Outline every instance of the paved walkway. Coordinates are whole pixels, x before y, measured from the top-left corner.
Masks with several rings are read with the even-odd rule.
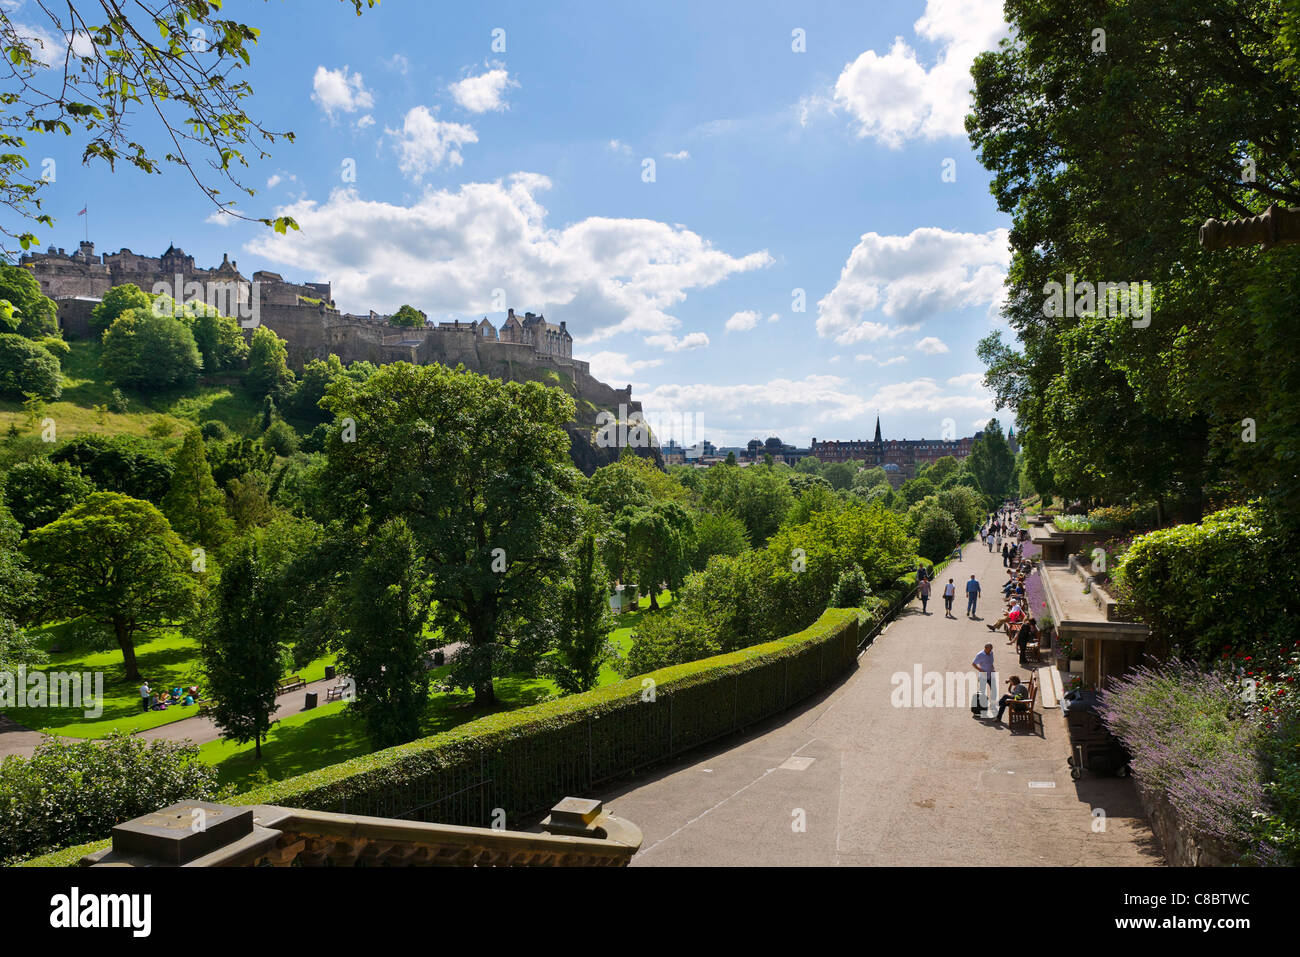
[[[978,614],[1001,613],[1002,560],[974,544],[941,575],[927,616],[915,600],[859,660],[859,668],[826,694],[756,729],[742,741],[730,740],[599,795],[611,811],[641,827],[645,842],[633,865],[1159,865],[1165,862],[1142,815],[1131,780],[1087,775],[1074,783],[1067,772],[1068,738],[1060,709],[1049,710],[1032,733],[971,716],[968,699],[939,707],[893,707],[896,673],[971,671],[971,660],[988,640],[994,643],[1000,683],[1017,671],[1014,647],[963,615],[962,583],[974,572],[986,590]],[[944,619],[941,591],[950,576],[958,588],[954,619]]]

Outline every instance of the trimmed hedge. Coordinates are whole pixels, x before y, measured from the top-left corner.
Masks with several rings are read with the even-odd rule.
[[[231,802],[239,805],[270,804],[317,810],[476,826],[488,826],[497,807],[512,821],[549,808],[563,796],[588,794],[599,784],[669,758],[774,715],[825,687],[854,664],[857,655],[858,613],[853,609],[832,609],[806,630],[768,643],[669,668],[546,703],[479,719],[443,733],[317,770],[240,795]],[[67,866],[109,842],[103,841],[33,859],[26,866]]]

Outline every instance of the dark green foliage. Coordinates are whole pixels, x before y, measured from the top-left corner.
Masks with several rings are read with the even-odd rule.
[[[493,702],[492,677],[502,667],[541,654],[554,626],[540,611],[577,528],[578,511],[564,425],[575,414],[571,397],[533,383],[503,382],[460,370],[396,363],[381,369],[362,384],[344,378],[333,383],[324,403],[336,417],[355,421],[355,441],[343,441],[343,431],[330,432],[321,501],[344,527],[379,526],[395,518],[405,519],[434,585],[435,619],[447,635],[465,639],[471,648],[457,657],[453,680],[473,687],[479,704]]]
[[[204,443],[198,431],[193,429],[186,436],[176,456],[170,489],[161,505],[172,526],[185,541],[215,550],[232,535],[233,527],[226,513],[224,496],[215,483],[205,453]]]
[[[62,377],[59,361],[37,343],[20,335],[5,333],[0,335],[0,395],[12,399],[23,399],[28,392],[50,400],[59,398],[62,390]]]
[[[170,316],[157,316],[151,310],[132,310],[122,313],[104,335],[101,364],[108,379],[117,384],[149,393],[193,386],[204,366],[193,335],[186,324]]]
[[[958,525],[949,513],[937,506],[924,510],[917,524],[918,551],[921,556],[936,562],[941,561],[953,552],[960,540]]]
[[[212,441],[224,441],[230,438],[231,433],[229,429],[224,423],[219,420],[207,420],[201,424],[199,429],[200,433],[205,440]]]
[[[135,284],[127,283],[110,288],[103,296],[101,301],[92,311],[89,326],[92,335],[96,340],[100,339],[118,317],[128,310],[148,311],[152,308],[153,296],[142,290]]]
[[[62,462],[53,462],[48,459],[39,458],[14,465],[4,477],[4,501],[15,520],[27,531],[49,523],[81,501],[93,491],[93,487],[75,467]]]
[[[410,305],[404,304],[398,310],[390,319],[390,324],[401,327],[416,328],[424,328],[427,318],[426,314]]]
[[[871,596],[870,587],[860,566],[854,564],[843,572],[837,580],[832,590],[828,604],[828,608],[855,608],[864,607]]]
[[[340,664],[355,683],[356,698],[349,707],[359,713],[376,750],[419,738],[420,721],[428,704],[430,679],[425,664],[426,645],[422,630],[430,611],[430,581],[418,544],[405,521],[398,517],[387,521],[365,547],[364,555],[348,576],[350,593],[343,607]]]
[[[270,451],[254,440],[244,437],[211,446],[208,452],[208,457],[212,467],[213,477],[219,487],[225,488],[232,479],[242,479],[249,474],[256,472],[263,473],[268,472],[274,461],[274,452]]]
[[[255,532],[238,540],[227,555],[212,597],[212,611],[200,635],[208,693],[215,700],[211,715],[226,739],[242,743],[254,741],[257,760],[261,759],[261,742],[269,729],[276,706],[276,691],[283,672],[284,653],[294,633],[287,599],[284,554],[266,546],[265,532]]]
[[[276,419],[267,429],[264,433],[261,440],[263,448],[275,455],[286,457],[292,455],[297,449],[299,445],[299,439],[295,430],[282,419]]]
[[[53,585],[45,595],[52,616],[85,617],[112,628],[123,657],[127,679],[138,679],[134,643],[141,630],[187,621],[196,613],[200,591],[199,576],[192,571],[190,552],[163,516],[152,504],[112,492],[96,492],[52,523],[32,532],[23,547],[34,568]]]
[[[18,625],[17,619],[24,605],[31,599],[38,587],[38,578],[31,570],[20,548],[21,529],[0,500],[0,670],[12,670],[20,664],[38,661],[41,656],[32,639]]]
[[[150,440],[123,435],[108,437],[84,433],[72,439],[55,450],[50,456],[52,462],[65,462],[75,467],[99,490],[114,492],[160,504],[170,487],[173,469],[172,461]]]
[[[20,266],[10,265],[0,265],[0,300],[8,301],[13,308],[12,318],[17,320],[16,328],[11,329],[0,326],[0,332],[14,332],[23,337],[34,339],[58,335],[56,304],[42,293],[39,283],[29,269]]]
[[[1288,547],[1286,533],[1269,511],[1254,503],[1209,514],[1200,524],[1181,525],[1143,535],[1134,540],[1115,571],[1156,638],[1203,662],[1260,646],[1291,643],[1300,637],[1300,626],[1295,617],[1295,550]]]
[[[0,863],[15,863],[19,860],[106,835],[114,825],[184,800],[213,800],[216,795],[216,770],[197,761],[198,746],[160,741],[149,742],[132,735],[116,733],[105,739],[69,743],[56,738],[45,738],[29,760],[14,756],[0,763]]]
[[[587,532],[579,542],[571,567],[571,572],[562,585],[560,597],[560,616],[554,653],[544,661],[545,671],[566,693],[587,692],[596,685],[602,665],[613,657],[613,649],[607,637],[614,624],[608,601],[610,583],[598,559],[594,532]]]
[[[286,340],[281,339],[267,326],[259,326],[254,330],[248,357],[247,385],[256,394],[262,396],[270,395],[278,401],[286,401],[291,396],[294,383],[293,373],[288,369]]]

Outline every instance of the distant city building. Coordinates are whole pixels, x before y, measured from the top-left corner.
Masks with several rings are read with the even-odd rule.
[[[801,449],[782,442],[779,437],[772,436],[763,441],[756,438],[749,441],[745,449],[738,452],[737,457],[739,461],[749,463],[764,462],[766,455],[771,455],[774,463],[792,465],[812,453],[809,449]]]
[[[892,481],[901,481],[914,476],[920,468],[931,465],[940,458],[950,456],[960,461],[970,455],[976,436],[955,439],[883,440],[878,416],[873,440],[832,441],[812,439],[810,454],[823,463],[848,462],[859,462],[865,467],[884,467]]]

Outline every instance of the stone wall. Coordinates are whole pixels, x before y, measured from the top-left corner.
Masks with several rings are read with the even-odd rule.
[[[1240,865],[1240,856],[1214,841],[1193,835],[1164,793],[1145,786],[1140,781],[1135,781],[1141,805],[1153,832],[1159,841],[1168,865],[1179,867],[1219,867]]]

